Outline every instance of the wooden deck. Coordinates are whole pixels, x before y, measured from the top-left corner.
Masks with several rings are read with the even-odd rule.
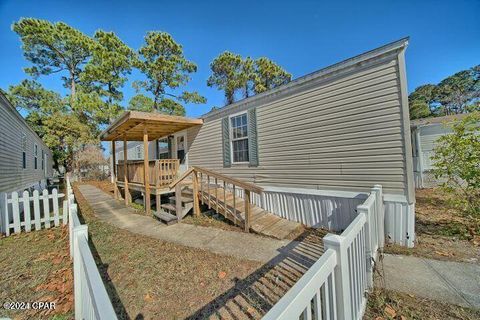
[[[212,185],[202,184],[200,194],[200,201],[235,224],[244,227],[245,219],[244,215],[245,209],[245,203],[244,199],[238,196],[234,197],[232,193],[217,185]],[[250,222],[250,230],[256,233],[280,239],[288,238],[292,235],[296,234],[304,228],[300,223],[284,219],[253,204],[250,204],[251,219]]]

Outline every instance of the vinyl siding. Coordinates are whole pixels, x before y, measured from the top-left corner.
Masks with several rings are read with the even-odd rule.
[[[143,160],[143,152],[144,148],[143,146],[143,142],[131,141],[127,141],[127,154],[128,160]],[[123,142],[117,141],[116,144],[116,160],[123,160],[124,153],[123,150]],[[149,159],[151,160],[155,159],[156,155],[155,141],[149,141]],[[141,147],[140,148],[141,157],[137,157],[137,146]]]
[[[53,162],[52,153],[39,137],[28,126],[21,116],[9,103],[1,94],[0,96],[0,192],[9,192],[21,190],[36,185],[41,181],[53,175],[53,171],[52,166]],[[26,169],[22,168],[22,134],[26,135]],[[38,144],[38,150],[37,169],[34,168],[34,145]],[[42,152],[44,152],[47,159],[47,173],[42,167]]]
[[[407,195],[406,159],[401,87],[398,53],[394,52],[368,61],[347,70],[299,85],[294,91],[266,101],[262,100],[205,117],[203,127],[189,130],[191,145],[189,151],[189,164],[207,168],[265,186],[368,192],[374,184],[382,184],[386,193]],[[232,164],[231,168],[223,168],[221,118],[252,107],[257,107],[257,123],[259,167]]]

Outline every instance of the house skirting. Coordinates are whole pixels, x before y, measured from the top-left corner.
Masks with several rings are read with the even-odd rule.
[[[255,204],[269,211],[286,219],[299,222],[312,227],[320,227],[339,232],[344,231],[357,215],[356,208],[368,197],[368,193],[317,190],[292,188],[264,187],[263,197],[257,196],[252,198]],[[413,247],[415,238],[414,228],[415,224],[414,204],[408,204],[405,196],[384,194],[385,218],[385,234],[387,241],[404,246]]]

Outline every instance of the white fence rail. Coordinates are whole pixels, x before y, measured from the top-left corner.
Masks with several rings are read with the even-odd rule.
[[[67,177],[67,192],[68,202],[69,220],[70,254],[73,259],[74,281],[75,319],[83,319],[88,320],[93,319],[97,320],[104,319],[113,320],[117,318],[106,289],[104,285],[88,243],[88,226],[80,223],[77,213],[77,206],[74,202],[74,195]]]
[[[16,192],[11,193],[9,197],[7,193],[3,202],[4,206],[1,210],[3,214],[2,219],[0,219],[1,230],[7,237],[13,233],[29,232],[33,230],[47,229],[53,226],[60,226],[60,219],[66,225],[68,217],[67,218],[66,200],[63,204],[62,212],[60,212],[59,205],[60,199],[64,197],[64,194],[60,193],[54,188],[50,195],[46,189],[40,194],[38,190],[34,190],[32,194],[25,190],[21,196]]]
[[[384,213],[382,187],[376,184],[365,202],[357,207],[357,216],[344,231],[341,235],[328,234],[323,240],[326,250],[320,258],[280,300],[264,317],[263,320],[312,319],[330,319],[353,320],[361,319],[365,310],[367,299],[367,290],[373,286],[373,265],[377,258],[377,251],[384,246]]]

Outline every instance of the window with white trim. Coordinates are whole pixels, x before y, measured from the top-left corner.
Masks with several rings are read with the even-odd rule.
[[[26,136],[23,132],[22,134],[21,140],[22,152],[22,168],[25,169],[26,169],[26,159],[27,141]]]
[[[34,146],[34,169],[37,169],[38,167],[38,146],[36,143]]]
[[[41,153],[42,157],[41,162],[41,167],[43,171],[45,167],[45,153],[42,149]]]
[[[168,159],[169,157],[169,149],[168,138],[158,139],[158,159]]]
[[[232,163],[242,163],[249,162],[248,131],[248,124],[247,113],[240,114],[230,117],[230,135],[232,155]]]

